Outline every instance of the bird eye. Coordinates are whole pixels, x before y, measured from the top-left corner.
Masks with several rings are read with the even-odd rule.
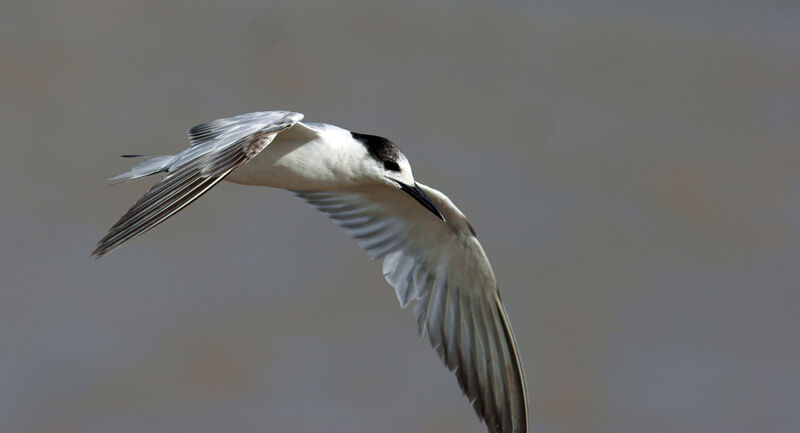
[[[388,170],[397,172],[401,170],[399,166],[396,162],[392,161],[384,161],[384,168]]]

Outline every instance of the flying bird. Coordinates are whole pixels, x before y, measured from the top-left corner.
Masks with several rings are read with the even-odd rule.
[[[164,172],[164,178],[150,189],[113,225],[91,254],[98,257],[135,238],[181,210],[222,180],[240,184],[265,186],[289,190],[325,214],[345,230],[372,259],[383,259],[382,272],[404,308],[412,302],[420,335],[427,338],[449,370],[454,372],[461,388],[491,433],[527,433],[527,401],[525,380],[512,329],[499,293],[495,275],[469,221],[444,193],[415,181],[408,161],[393,142],[380,136],[357,133],[329,124],[302,122],[303,114],[289,111],[269,111],[243,114],[198,125],[188,130],[190,146],[179,154],[151,157],[110,181],[125,181]]]

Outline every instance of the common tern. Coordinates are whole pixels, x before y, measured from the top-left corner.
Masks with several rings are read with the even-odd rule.
[[[223,179],[240,184],[265,186],[289,190],[324,213],[345,230],[372,259],[383,259],[382,273],[394,289],[402,308],[413,302],[420,335],[427,338],[449,370],[454,372],[461,388],[491,433],[526,433],[528,428],[526,384],[514,337],[492,269],[469,221],[444,193],[415,181],[408,161],[393,142],[383,137],[357,133],[328,124],[301,122],[303,114],[289,111],[269,111],[243,114],[198,125],[188,130],[191,146],[178,154],[151,157],[110,181],[126,181],[163,172],[165,177],[145,193],[111,228],[91,254],[99,257],[154,227],[198,198]]]

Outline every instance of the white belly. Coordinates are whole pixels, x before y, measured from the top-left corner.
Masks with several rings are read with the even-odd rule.
[[[361,145],[353,140],[348,131],[338,128],[308,134],[309,129],[297,125],[278,134],[266,148],[252,159],[230,173],[225,180],[241,184],[266,186],[291,190],[334,189],[356,183],[353,170],[359,163],[361,154],[366,152]]]

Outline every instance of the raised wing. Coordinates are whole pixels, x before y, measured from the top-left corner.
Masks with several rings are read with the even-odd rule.
[[[487,424],[490,432],[507,433],[527,433],[527,401],[524,377],[512,330],[498,292],[495,277],[485,254],[464,216],[442,193],[420,184],[444,215],[447,222],[440,220],[401,191],[383,187],[366,188],[340,192],[294,192],[300,197],[327,215],[347,231],[372,259],[383,258],[383,272],[387,281],[393,286],[402,308],[415,301],[414,311],[421,337],[427,335],[431,344],[449,369],[455,373],[462,390],[467,395],[479,417]]]
[[[302,114],[283,111],[271,111],[245,114],[217,120],[191,128],[188,133],[192,144],[188,149],[176,155],[155,157],[138,165],[128,172],[116,177],[111,180],[128,180],[161,172],[168,172],[163,180],[155,185],[129,209],[99,242],[92,255],[99,257],[117,247],[154,227],[179,211],[210,189],[237,167],[255,157],[273,140],[277,133],[293,125],[302,119]]]

